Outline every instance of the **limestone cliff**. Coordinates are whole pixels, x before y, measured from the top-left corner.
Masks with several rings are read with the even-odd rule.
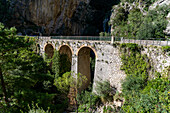
[[[113,5],[117,3],[118,0],[13,0],[12,3],[11,2],[14,12],[13,19],[8,24],[13,25],[17,27],[22,33],[23,34],[30,34],[34,32],[40,32],[45,35],[96,35],[100,32],[102,31],[102,26],[105,15],[105,13],[109,11]]]

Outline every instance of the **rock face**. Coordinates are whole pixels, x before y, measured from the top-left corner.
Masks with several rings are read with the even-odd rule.
[[[13,0],[11,4],[14,10],[14,15],[12,20],[9,25],[13,25],[19,28],[22,33],[26,33],[29,34],[33,32],[33,30],[37,32],[41,32],[42,34],[49,35],[96,35],[100,32],[102,31],[102,26],[105,15],[105,13],[109,11],[113,5],[117,3],[117,1],[109,0]]]

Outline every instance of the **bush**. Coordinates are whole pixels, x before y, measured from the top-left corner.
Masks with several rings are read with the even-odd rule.
[[[100,98],[101,96],[102,102],[106,103],[104,102],[108,101],[112,101],[113,100],[113,96],[117,93],[116,92],[117,89],[109,84],[111,83],[107,81],[99,82],[100,81],[96,82],[96,87],[95,91],[96,89],[96,93]]]
[[[164,53],[167,52],[169,52],[170,50],[170,46],[162,46],[162,49]]]
[[[132,76],[127,76],[123,82],[122,85],[122,91],[124,95],[124,97],[127,97],[127,99],[130,94],[131,96],[132,91],[138,92],[144,88],[145,86],[145,82],[141,77],[137,77],[130,75]]]
[[[29,109],[28,113],[51,113],[49,109],[48,107],[48,110],[45,111],[44,109],[39,107],[38,104],[34,105],[35,104],[32,104],[32,108],[31,109],[29,105]]]
[[[90,107],[91,109],[95,109],[97,105],[98,102],[99,104],[100,100],[99,96],[98,96],[90,91],[84,90],[86,91],[83,91],[79,94],[77,96],[77,100],[79,105],[78,110],[80,112],[89,112]]]

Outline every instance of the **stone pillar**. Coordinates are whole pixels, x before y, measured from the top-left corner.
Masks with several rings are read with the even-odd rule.
[[[71,71],[75,73],[78,73],[78,57],[75,53],[73,56],[72,54],[72,60]]]

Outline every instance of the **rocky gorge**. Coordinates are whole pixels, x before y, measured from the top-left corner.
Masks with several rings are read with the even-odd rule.
[[[8,8],[12,10],[12,19],[9,19],[11,20],[6,23],[11,26],[15,26],[18,30],[20,32],[24,35],[40,35],[38,34],[47,35],[98,35],[103,29],[103,22],[107,13],[111,10],[113,5],[118,3],[120,1],[118,0],[12,0]],[[6,1],[7,0],[4,0],[4,5]]]

